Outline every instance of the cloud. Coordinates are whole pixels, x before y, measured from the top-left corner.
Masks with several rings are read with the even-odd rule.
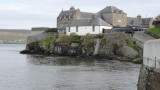
[[[1,22],[0,24],[0,28],[23,28],[23,27],[28,29],[29,28],[39,26],[55,27],[56,25],[56,19],[60,12],[61,12],[62,8],[65,10],[70,10],[68,9],[72,6],[75,6],[75,8],[79,8],[81,11],[86,12],[90,12],[95,13],[99,11],[107,6],[115,6],[127,13],[127,15],[131,17],[135,17],[139,14],[142,14],[143,17],[145,17],[147,13],[148,18],[149,17],[154,17],[160,14],[159,12],[160,6],[159,7],[160,0],[116,0],[72,0],[0,0],[0,18]]]
[[[12,11],[21,11],[28,7],[28,5],[19,3],[6,4],[2,3],[0,5],[0,9],[1,11],[5,10]]]

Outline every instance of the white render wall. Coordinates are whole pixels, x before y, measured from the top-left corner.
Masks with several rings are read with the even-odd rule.
[[[76,32],[76,27],[70,27],[70,33],[69,31],[69,27],[66,28],[66,34],[69,35],[72,33],[76,33],[78,35],[85,35],[89,33],[90,34],[102,34],[103,27],[105,29],[110,29],[113,27],[103,26],[95,26],[95,30],[93,33],[93,26],[78,26],[78,32]]]
[[[143,59],[143,64],[149,67],[155,68],[159,68],[160,70],[160,39],[155,39],[157,40],[150,40],[144,43]]]

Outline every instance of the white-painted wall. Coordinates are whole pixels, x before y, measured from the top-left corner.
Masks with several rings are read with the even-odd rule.
[[[89,33],[90,34],[102,34],[103,28],[106,29],[110,29],[113,27],[103,26],[95,26],[95,31],[93,31],[93,26],[78,26],[78,32],[76,32],[76,27],[70,27],[70,33],[69,31],[69,27],[66,28],[66,34],[69,35],[72,33],[76,33],[78,35],[85,35]]]
[[[157,40],[150,40],[144,43],[143,59],[143,64],[149,67],[158,68],[160,68],[160,39],[155,39]]]

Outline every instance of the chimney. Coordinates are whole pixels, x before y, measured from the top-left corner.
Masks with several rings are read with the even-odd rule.
[[[71,6],[70,10],[75,10],[74,6]]]
[[[136,17],[140,20],[142,19],[142,16],[140,14]]]
[[[96,15],[94,13],[92,16],[92,19],[95,19],[96,17]]]

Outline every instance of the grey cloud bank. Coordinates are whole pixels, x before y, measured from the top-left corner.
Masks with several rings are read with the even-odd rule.
[[[56,27],[56,19],[59,13],[61,12],[62,8],[65,10],[69,9],[71,5],[76,7],[74,8],[78,8],[82,11],[88,12],[92,12],[94,13],[99,11],[107,6],[115,6],[121,9],[128,14],[126,15],[128,16],[135,17],[139,14],[140,14],[144,17],[148,16],[146,17],[156,17],[160,12],[159,13],[160,6],[158,5],[160,2],[160,0],[115,0],[70,0],[24,0],[0,0],[1,4],[0,2],[0,28],[6,29],[10,28],[15,29],[23,28],[25,29],[29,29],[32,27]]]

